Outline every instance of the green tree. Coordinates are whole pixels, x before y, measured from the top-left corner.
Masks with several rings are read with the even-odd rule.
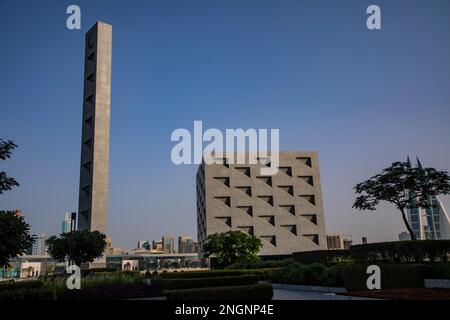
[[[229,231],[224,233],[218,233],[210,235],[205,239],[205,243],[203,247],[203,252],[206,257],[214,256],[220,264],[226,266],[237,262],[252,261],[259,261],[258,253],[262,246],[261,239],[258,238],[240,231]]]
[[[18,216],[15,211],[0,211],[0,267],[8,267],[11,259],[19,255],[26,253],[28,249],[33,243],[33,239],[29,233],[30,228],[22,216]],[[18,185],[20,184],[15,179],[7,176],[6,172],[0,170],[0,195]],[[17,146],[13,141],[0,139],[0,160],[5,160],[10,158],[13,151]]]
[[[431,201],[431,196],[450,193],[450,178],[446,171],[438,171],[433,168],[422,168],[421,164],[417,168],[413,168],[408,160],[407,162],[395,162],[389,167],[382,170],[382,172],[361,183],[357,184],[354,188],[355,192],[359,195],[354,202],[353,207],[359,210],[374,210],[380,201],[386,201],[392,203],[401,212],[403,221],[413,240],[417,239],[406,217],[406,210],[410,208],[426,208],[432,206]]]
[[[100,258],[103,254],[106,247],[106,235],[96,231],[91,232],[87,230],[78,230],[73,232],[64,233],[59,236],[51,236],[46,240],[47,250],[51,257],[62,262],[68,257],[70,260],[74,261],[76,265],[80,266],[82,263],[93,262],[96,258]]]
[[[10,190],[14,187],[19,185],[19,184],[14,178],[8,177],[6,172],[4,171],[0,171],[0,194],[2,194],[6,191]],[[13,142],[14,141],[8,140],[6,141],[2,139],[0,139],[0,160],[5,160],[10,158],[13,150],[18,146]]]
[[[25,254],[34,241],[32,237],[29,233],[29,225],[27,224],[22,216],[17,216],[15,211],[0,211],[0,267],[7,267],[11,259],[19,255]]]

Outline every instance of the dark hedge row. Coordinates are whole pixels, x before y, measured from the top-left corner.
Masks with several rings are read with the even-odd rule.
[[[295,264],[276,270],[272,275],[272,282],[277,283],[305,285],[324,286],[333,287],[343,287],[343,281],[341,267],[335,266],[327,267],[321,264],[315,263],[310,265]]]
[[[186,289],[192,288],[215,287],[231,286],[256,284],[258,277],[254,275],[239,275],[237,276],[229,276],[215,277],[197,278],[175,279],[160,279],[156,278],[152,280],[152,285],[156,285],[162,287],[163,290]]]
[[[199,278],[222,277],[229,276],[252,275],[257,275],[259,280],[264,280],[269,279],[271,274],[275,269],[246,269],[244,270],[210,270],[200,271],[178,272],[164,272],[159,274],[157,278],[168,279],[178,279]]]
[[[432,265],[416,264],[385,264],[383,265],[379,265],[381,273],[380,277],[381,283],[381,289],[406,288],[420,288],[424,287],[424,279],[427,278],[434,277],[434,269]],[[342,267],[342,269],[345,288],[349,291],[361,291],[368,290],[366,282],[369,276],[366,272],[367,268],[370,264],[353,264]]]
[[[22,289],[34,289],[42,287],[43,283],[42,281],[36,280],[30,280],[28,281],[11,281],[1,282],[0,285],[0,292],[6,291],[10,291]]]
[[[450,252],[450,240],[418,240],[416,241],[402,241],[378,243],[351,246],[350,251],[350,255],[354,260],[359,261],[393,263],[419,263],[428,262],[432,263],[437,262],[447,262],[447,256]]]
[[[351,261],[355,262],[382,263],[392,263],[396,264],[401,263],[423,263],[446,262],[450,253],[450,240],[418,240],[414,241],[399,241],[354,245],[348,250],[324,250],[301,252],[294,253],[293,257],[297,262],[305,264],[315,263],[320,263],[328,265],[343,263]]]
[[[299,252],[293,253],[293,258],[296,262],[300,263],[305,264],[319,263],[327,265],[339,263],[345,261],[349,259],[349,250],[318,250],[314,251],[309,251]]]
[[[273,295],[272,284],[254,284],[256,285],[237,286],[217,287],[186,289],[174,290],[166,291],[165,294],[168,300],[270,300]]]
[[[58,296],[58,299],[63,300],[114,300],[161,296],[163,295],[160,285],[149,285],[142,283],[132,283],[128,284],[124,283],[116,283],[94,286],[85,287],[78,290],[66,290]]]

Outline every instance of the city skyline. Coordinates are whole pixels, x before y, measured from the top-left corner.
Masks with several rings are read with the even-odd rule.
[[[195,176],[198,166],[175,166],[170,161],[170,132],[177,128],[189,127],[194,120],[204,120],[208,127],[227,128],[280,128],[281,150],[318,150],[321,171],[326,233],[349,233],[355,240],[367,235],[370,242],[395,239],[404,228],[395,208],[383,205],[374,213],[359,213],[350,208],[355,197],[352,187],[395,161],[418,155],[424,165],[449,171],[450,154],[443,137],[449,136],[450,66],[448,2],[414,6],[405,16],[402,5],[382,2],[384,27],[380,34],[367,33],[364,24],[364,5],[354,1],[342,5],[328,4],[330,10],[318,21],[319,6],[291,2],[274,11],[269,2],[251,11],[254,15],[236,14],[240,12],[250,13],[250,4],[210,5],[201,1],[197,6],[200,12],[180,3],[176,8],[157,2],[153,4],[142,3],[125,11],[117,4],[79,2],[82,12],[82,31],[70,31],[65,28],[64,5],[42,8],[35,3],[21,4],[0,1],[0,35],[11,46],[0,53],[0,91],[2,99],[3,138],[15,140],[19,147],[4,167],[22,185],[2,196],[4,209],[20,208],[34,233],[58,234],[62,214],[77,211],[80,137],[81,129],[84,34],[97,19],[114,25],[111,112],[111,151],[109,233],[117,246],[130,247],[139,239],[155,239],[162,234],[196,234]],[[413,36],[398,41],[397,37],[405,32]],[[444,205],[448,209],[449,197],[442,197]],[[16,34],[9,33],[13,20]],[[411,26],[410,21],[427,21]],[[171,201],[175,192],[178,202]],[[24,41],[13,41],[19,35]]]

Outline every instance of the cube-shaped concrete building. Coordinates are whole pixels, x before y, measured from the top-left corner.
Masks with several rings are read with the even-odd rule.
[[[279,159],[278,172],[271,176],[261,176],[261,166],[271,165],[251,153],[246,153],[246,164],[229,164],[226,159],[231,153],[227,153],[222,164],[201,164],[196,174],[197,194],[197,224],[200,255],[206,237],[211,234],[225,232],[231,230],[240,230],[263,239],[263,247],[260,252],[260,256],[282,257],[294,252],[327,249],[326,240],[320,176],[317,152],[311,151],[300,151],[298,152],[279,152]],[[250,157],[256,157],[256,165],[249,161]],[[237,157],[235,152],[232,157]]]

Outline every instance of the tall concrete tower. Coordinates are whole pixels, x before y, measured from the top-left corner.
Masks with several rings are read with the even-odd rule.
[[[99,231],[106,234],[107,228],[108,195],[109,153],[110,131],[110,102],[112,26],[102,22],[97,22],[85,35],[85,60],[83,106],[82,131],[80,175],[78,221],[78,229],[82,230]]]

